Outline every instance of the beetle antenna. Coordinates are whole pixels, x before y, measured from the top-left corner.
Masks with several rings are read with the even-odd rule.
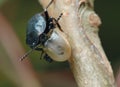
[[[57,19],[53,18],[52,18],[55,22],[59,29],[63,32],[63,29],[62,31],[61,27],[58,22],[62,16],[63,14],[62,12]]]
[[[62,12],[57,19],[57,23],[59,21],[63,14]]]
[[[47,8],[51,5],[54,0],[51,0],[49,4],[47,6],[45,10],[47,10]]]
[[[28,55],[36,49],[39,45],[36,46],[32,49],[25,53],[19,60],[19,61],[23,61]]]
[[[21,57],[19,61],[23,61],[34,49],[32,49],[30,50]]]

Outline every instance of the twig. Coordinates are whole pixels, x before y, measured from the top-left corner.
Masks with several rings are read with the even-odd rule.
[[[93,10],[93,1],[95,0],[54,0],[54,3],[48,8],[49,14],[53,17],[57,18],[60,13],[63,12],[64,15],[62,17],[60,21],[60,23],[61,27],[67,36],[68,38],[68,40],[71,46],[72,52],[71,57],[69,60],[70,65],[75,78],[77,83],[79,87],[115,87],[115,84],[113,74],[111,67],[103,50],[98,36],[98,27],[101,23],[99,18],[95,12]],[[45,8],[50,0],[40,0],[41,3],[44,8]],[[82,7],[81,4],[84,4]],[[82,3],[80,2],[83,1]]]

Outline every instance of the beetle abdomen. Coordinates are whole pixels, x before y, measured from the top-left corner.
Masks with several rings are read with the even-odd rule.
[[[44,48],[45,52],[54,60],[57,61],[65,61],[69,59],[71,55],[71,49],[70,45],[67,40],[64,34],[65,33],[63,33],[59,30],[58,29],[54,29],[54,30],[51,36],[46,42],[44,45],[46,47]]]

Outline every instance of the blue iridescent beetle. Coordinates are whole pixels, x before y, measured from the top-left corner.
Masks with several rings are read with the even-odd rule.
[[[56,19],[52,17],[49,17],[49,15],[47,11],[47,8],[52,4],[53,0],[51,0],[51,1],[48,5],[44,11],[45,12],[39,13],[37,14],[32,17],[28,22],[28,24],[26,34],[26,44],[32,49],[26,53],[21,59],[20,57],[20,61],[22,61],[24,59],[34,50],[42,51],[41,56],[42,57],[47,61],[50,62],[53,60],[63,61],[67,60],[70,56],[71,52],[70,46],[68,42],[65,38],[66,37],[65,34],[61,33],[63,32],[58,22],[61,17],[62,17],[63,13],[61,13],[59,17]],[[56,29],[57,26],[59,30]]]

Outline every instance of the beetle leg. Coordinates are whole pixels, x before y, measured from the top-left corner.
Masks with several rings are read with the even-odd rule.
[[[62,31],[61,27],[58,22],[62,16],[63,14],[62,12],[57,19],[53,18],[52,18],[55,22],[55,23],[59,29],[63,32],[63,29]]]
[[[34,49],[38,51],[43,51],[43,49],[38,47]]]
[[[42,57],[43,59],[44,51],[45,50],[41,50],[40,60]]]
[[[55,22],[55,23],[59,29],[59,30],[63,32],[63,30],[62,30],[60,25],[59,25],[58,21],[60,18],[57,19],[57,21],[54,17],[53,19]]]
[[[51,63],[53,61],[46,53],[43,58],[48,62]]]

